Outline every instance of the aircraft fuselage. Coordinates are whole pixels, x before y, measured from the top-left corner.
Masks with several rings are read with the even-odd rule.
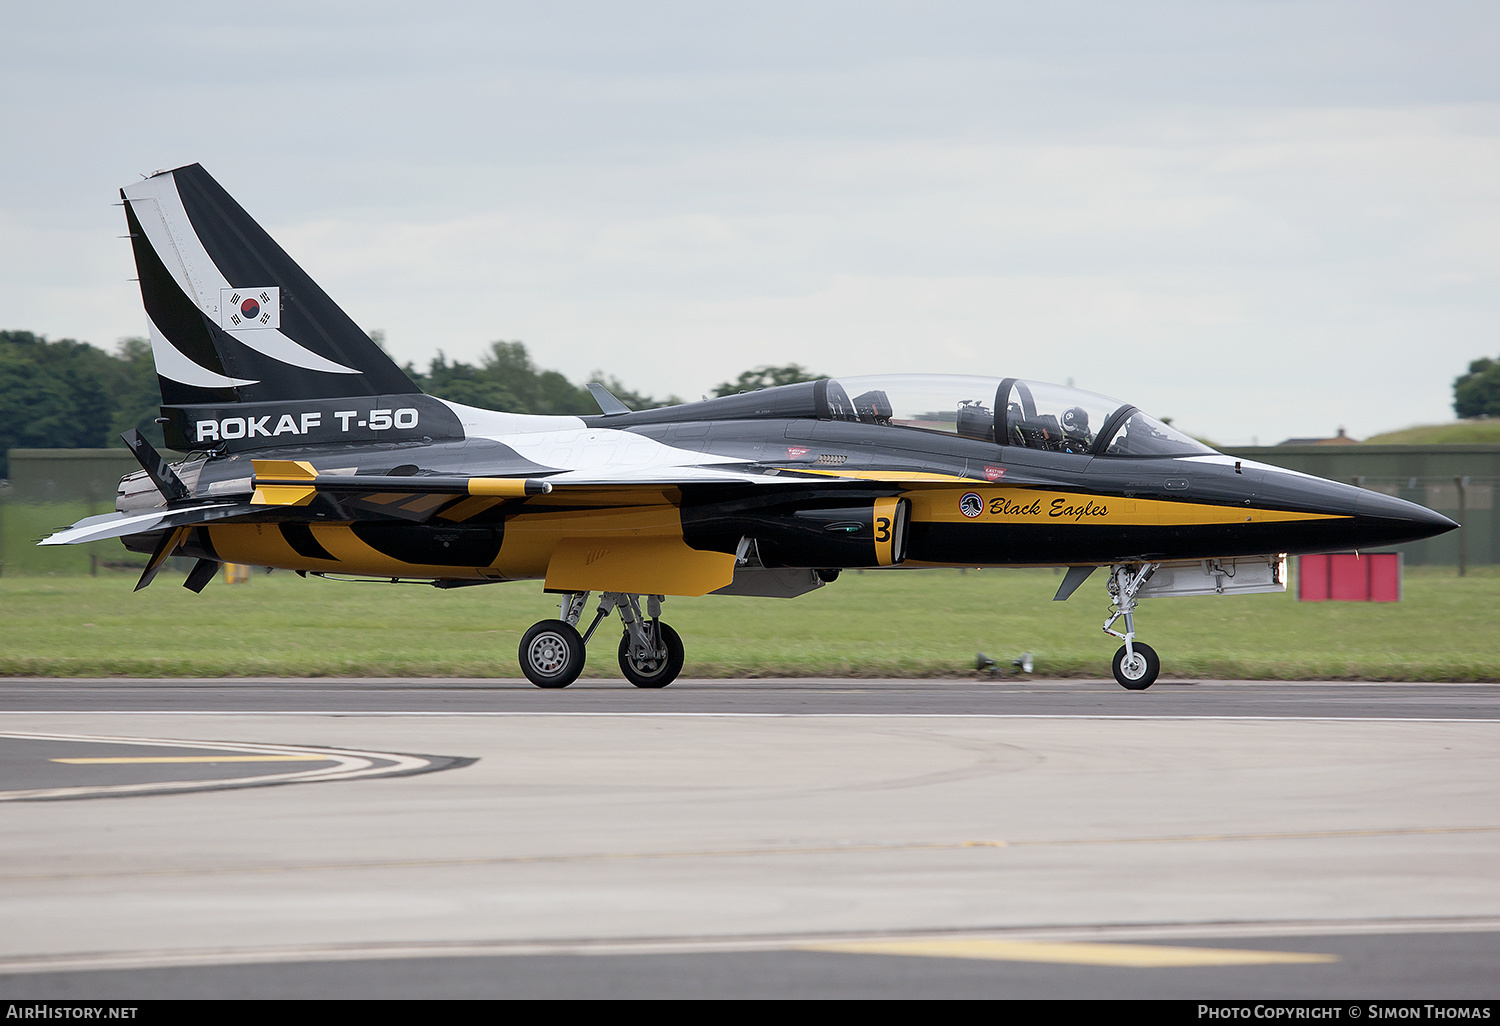
[[[264,444],[202,461],[192,479],[195,495],[249,493],[257,461],[306,461],[320,474],[383,480],[384,491],[348,499],[321,492],[304,505],[268,505],[263,521],[208,525],[186,540],[185,552],[209,558],[316,572],[479,581],[545,578],[557,543],[572,536],[665,537],[698,552],[735,553],[744,538],[757,539],[757,557],[765,567],[1000,566],[1105,564],[1370,548],[1413,540],[1449,528],[1450,520],[1428,510],[1378,493],[1211,452],[1137,457],[1042,450],[901,425],[774,415],[774,406],[790,397],[750,394],[678,407],[611,416],[529,418],[506,414],[504,424],[484,424],[484,412],[450,405],[475,433],[442,441],[430,438],[275,447]],[[414,489],[426,479],[525,477],[578,485],[526,499],[426,493]],[[350,417],[322,417],[291,409],[260,416],[265,424],[357,426]],[[751,396],[773,408],[760,416],[734,416]],[[585,483],[592,470],[607,470],[616,481],[591,488]],[[674,485],[645,481],[666,466],[678,470]],[[132,538],[130,547],[150,550],[157,534]],[[696,467],[715,470],[700,483],[686,470]],[[627,483],[633,469],[643,483]]]

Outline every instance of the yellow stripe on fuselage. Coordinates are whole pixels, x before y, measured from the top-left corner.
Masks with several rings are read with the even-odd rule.
[[[911,501],[913,522],[946,523],[1085,524],[1119,526],[1164,526],[1263,523],[1340,518],[1339,515],[1105,495],[1095,495],[1018,487],[977,486],[970,488],[916,488],[903,493]],[[970,516],[964,513],[963,496],[977,493],[982,503],[978,515]]]

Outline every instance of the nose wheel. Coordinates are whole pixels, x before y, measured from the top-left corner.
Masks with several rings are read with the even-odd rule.
[[[587,644],[599,625],[612,611],[618,611],[625,630],[618,649],[619,666],[627,679],[638,688],[663,688],[677,678],[685,662],[684,646],[677,632],[659,619],[662,596],[647,596],[647,617],[642,618],[638,594],[602,592],[594,620],[581,635],[577,627],[589,596],[587,592],[570,592],[561,604],[562,619],[544,620],[532,626],[523,637],[517,654],[523,673],[538,688],[564,688],[576,680],[584,668]]]
[[[1158,568],[1158,564],[1120,564],[1111,567],[1107,587],[1113,602],[1112,614],[1103,626],[1105,632],[1126,642],[1115,654],[1112,664],[1113,675],[1120,685],[1129,690],[1138,691],[1148,689],[1156,680],[1160,671],[1160,661],[1156,652],[1148,645],[1135,641],[1133,613],[1137,604],[1139,590]],[[1112,629],[1114,624],[1123,617],[1125,633]]]
[[[1160,669],[1160,660],[1153,648],[1143,643],[1135,642],[1132,646],[1133,651],[1129,651],[1123,645],[1115,654],[1112,666],[1114,677],[1121,686],[1129,690],[1144,690],[1157,680]]]

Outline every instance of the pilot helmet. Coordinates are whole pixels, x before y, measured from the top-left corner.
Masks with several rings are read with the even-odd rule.
[[[1089,432],[1089,422],[1088,413],[1082,408],[1076,406],[1065,411],[1062,416],[1061,423],[1063,430],[1070,434],[1080,435]]]

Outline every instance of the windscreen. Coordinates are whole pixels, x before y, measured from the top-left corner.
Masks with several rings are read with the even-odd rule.
[[[1212,448],[1137,410],[1122,423],[1102,453],[1108,456],[1170,456],[1193,455],[1216,452]]]

